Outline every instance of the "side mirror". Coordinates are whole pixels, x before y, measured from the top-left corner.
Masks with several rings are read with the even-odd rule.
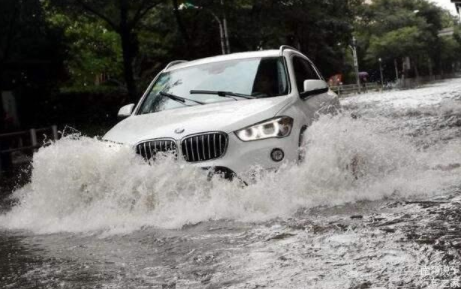
[[[121,107],[118,113],[118,117],[119,119],[123,119],[129,117],[132,113],[134,109],[135,104],[129,104],[122,107]]]
[[[322,80],[315,80],[309,79],[311,80],[305,80],[304,83],[304,91],[300,93],[301,97],[304,98],[328,92],[329,88],[326,82]]]

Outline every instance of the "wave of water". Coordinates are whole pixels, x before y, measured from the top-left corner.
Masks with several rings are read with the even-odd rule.
[[[290,217],[299,209],[326,205],[330,206],[363,200],[378,200],[386,198],[402,198],[435,194],[459,181],[460,168],[456,165],[461,163],[460,143],[452,142],[422,150],[411,143],[410,139],[395,131],[385,131],[389,120],[384,118],[354,119],[345,114],[335,116],[324,116],[310,127],[306,136],[306,160],[302,165],[286,164],[277,172],[261,172],[257,177],[257,182],[244,187],[238,182],[232,182],[215,177],[209,182],[206,172],[167,157],[149,166],[128,147],[120,147],[86,137],[67,137],[47,147],[40,149],[34,156],[31,183],[13,193],[19,202],[8,212],[0,216],[0,227],[8,229],[26,229],[36,233],[108,231],[114,233],[125,233],[147,226],[166,228],[179,228],[184,225],[208,220],[225,219],[240,221],[262,221],[276,217]]]

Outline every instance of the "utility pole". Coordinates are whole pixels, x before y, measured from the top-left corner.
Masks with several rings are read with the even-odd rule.
[[[395,72],[396,76],[396,81],[397,83],[399,79],[398,66],[397,61],[398,60],[394,59]]]
[[[379,64],[380,76],[382,89],[384,86],[383,79],[383,75],[382,62],[382,58],[379,58]]]
[[[359,71],[358,59],[357,52],[357,42],[355,36],[353,36],[352,43],[353,44],[348,46],[351,48],[353,55],[355,72],[356,76],[356,81],[358,88],[358,92],[361,93],[361,87]]]
[[[228,33],[227,20],[225,13],[226,12],[223,12],[223,25],[225,44],[226,49],[225,50],[225,54],[230,54],[230,49],[229,38]],[[221,3],[223,10],[224,11],[225,11],[224,6],[224,2],[225,1],[221,0]]]

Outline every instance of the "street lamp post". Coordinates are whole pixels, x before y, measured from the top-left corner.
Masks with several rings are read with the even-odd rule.
[[[383,79],[383,75],[382,62],[382,58],[379,58],[379,64],[380,76],[382,89],[384,86]]]
[[[206,11],[210,13],[219,25],[220,38],[222,54],[224,55],[230,53],[230,49],[228,37],[227,20],[224,16],[222,21],[214,12],[208,9],[204,9]],[[195,6],[191,4],[186,3],[186,4],[182,3],[184,4],[179,5],[178,10],[193,9],[203,9],[202,7]],[[223,1],[221,1],[221,4],[223,4]]]
[[[359,69],[357,51],[357,42],[355,36],[354,36],[352,40],[352,45],[349,45],[350,49],[352,50],[354,61],[354,65],[356,76],[356,81],[358,88],[358,92],[361,93],[361,86],[359,73]]]

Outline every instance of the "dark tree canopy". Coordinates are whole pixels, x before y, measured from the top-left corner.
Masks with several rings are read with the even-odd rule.
[[[49,0],[52,6],[57,7],[66,13],[72,14],[76,16],[84,15],[97,20],[103,20],[109,28],[119,34],[122,48],[123,64],[124,77],[129,95],[131,101],[136,101],[139,97],[137,93],[137,87],[133,67],[133,63],[139,51],[138,32],[139,26],[144,17],[153,9],[166,0],[73,0]]]

